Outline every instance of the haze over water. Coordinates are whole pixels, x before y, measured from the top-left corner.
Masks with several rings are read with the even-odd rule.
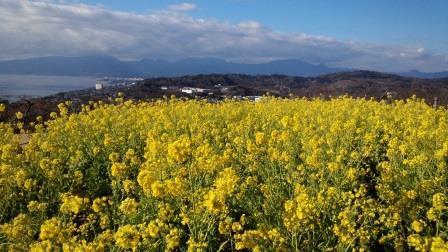
[[[12,101],[19,99],[21,97],[41,97],[67,91],[77,90],[94,87],[96,78],[92,77],[80,77],[58,76],[47,76],[25,75],[4,75],[0,74],[0,99],[6,99]]]

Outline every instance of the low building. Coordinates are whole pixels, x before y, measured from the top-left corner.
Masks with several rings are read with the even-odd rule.
[[[193,92],[194,91],[190,88],[183,88],[182,87],[181,92],[189,94],[192,94]]]
[[[190,87],[183,87],[181,90],[181,92],[189,94],[198,93],[202,93],[212,91],[209,89],[198,88]]]
[[[262,96],[246,96],[245,98],[251,101],[257,102],[261,100],[262,98]]]
[[[103,84],[101,83],[96,83],[95,88],[97,90],[102,90],[103,88]]]

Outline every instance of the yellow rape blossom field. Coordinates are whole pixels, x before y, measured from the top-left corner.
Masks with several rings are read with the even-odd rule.
[[[265,97],[260,102],[240,101],[225,101],[217,103],[195,100],[164,99],[152,102],[135,102],[118,99],[114,104],[92,103],[85,105],[80,113],[68,114],[69,103],[59,105],[60,112],[44,123],[39,117],[30,130],[28,143],[20,144],[23,114],[18,114],[15,122],[0,124],[0,250],[11,251],[244,251],[448,251],[448,111],[443,108],[433,108],[418,99],[389,102],[342,97],[329,100],[283,99]]]

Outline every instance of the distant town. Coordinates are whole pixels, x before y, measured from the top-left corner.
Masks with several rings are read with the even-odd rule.
[[[119,85],[124,86],[133,85],[140,81],[145,80],[142,78],[137,78],[133,77],[129,78],[115,77],[104,77],[98,79],[95,84],[95,89],[97,90],[101,90],[106,87],[110,86],[114,86]]]
[[[15,112],[20,111],[31,121],[39,115],[47,116],[52,112],[57,110],[57,104],[67,100],[72,100],[72,110],[75,112],[79,110],[82,104],[86,104],[90,101],[109,101],[120,92],[124,94],[126,99],[137,100],[153,100],[173,96],[188,99],[196,98],[214,102],[227,99],[245,100],[258,102],[264,95],[268,94],[279,97],[320,97],[325,98],[346,95],[356,97],[373,98],[378,100],[385,99],[405,99],[414,95],[435,106],[444,106],[448,104],[448,91],[447,86],[448,78],[432,79],[424,79],[404,77],[397,75],[365,71],[354,71],[350,72],[323,75],[316,77],[297,77],[282,75],[250,75],[232,74],[190,75],[179,77],[145,79],[141,78],[128,78],[106,77],[100,78],[93,82],[90,88],[59,93],[39,98],[23,97],[19,100],[13,102],[0,99],[0,103],[8,103],[8,110],[4,118],[12,118]]]
[[[119,92],[129,93],[131,99],[139,95],[131,90],[136,89],[135,84],[141,84],[145,79],[133,77],[132,78],[112,77],[104,77],[102,78],[98,78],[94,87],[90,88],[65,92],[62,92],[41,98],[50,102],[60,102],[66,100],[70,100],[76,104],[86,102],[87,99],[94,100],[105,100],[116,95]],[[162,85],[150,86],[150,90],[140,93],[146,96],[138,98],[160,97],[167,95],[176,95],[180,97],[186,96],[191,98],[196,97],[208,98],[210,100],[232,99],[258,101],[262,98],[262,94],[258,95],[241,95],[232,91],[238,85],[227,85],[218,83],[207,88],[195,87],[188,84],[182,85]],[[195,83],[195,85],[202,85],[199,83]],[[26,99],[26,97],[21,98]]]

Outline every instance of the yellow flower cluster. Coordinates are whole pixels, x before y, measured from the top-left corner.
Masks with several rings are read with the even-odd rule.
[[[33,236],[35,233],[32,227],[32,220],[27,215],[23,214],[19,214],[10,222],[12,223],[7,223],[1,226],[0,227],[1,232],[11,241],[16,245],[10,248],[15,249],[22,250],[26,248],[22,246],[32,241]]]
[[[265,251],[448,251],[448,109],[434,108],[417,99],[402,101],[379,101],[345,97],[323,100],[265,98],[258,102],[228,100],[215,103],[199,100],[166,99],[142,102],[126,101],[121,93],[108,102],[90,102],[82,107],[81,113],[71,113],[71,102],[60,104],[58,113],[53,113],[49,122],[39,118],[28,127],[23,127],[23,114],[16,114],[16,119],[9,123],[0,123],[0,251]],[[29,142],[20,144],[22,133],[29,135]]]
[[[126,199],[122,201],[119,207],[120,211],[127,215],[135,214],[137,212],[138,204],[134,199],[130,198],[126,198]]]
[[[117,232],[114,235],[115,242],[118,247],[126,249],[132,249],[137,248],[140,238],[140,233],[137,228],[131,225],[127,224],[118,228]]]
[[[90,199],[84,198],[80,198],[82,197],[72,195],[68,193],[63,193],[61,196],[61,200],[62,202],[60,206],[60,212],[63,213],[70,214],[70,213],[74,214],[78,214],[88,203]]]
[[[234,191],[239,179],[235,172],[232,168],[227,168],[220,172],[214,183],[214,187],[205,194],[203,203],[205,208],[209,211],[214,214],[226,213],[228,210],[226,207],[226,199],[231,196]]]

